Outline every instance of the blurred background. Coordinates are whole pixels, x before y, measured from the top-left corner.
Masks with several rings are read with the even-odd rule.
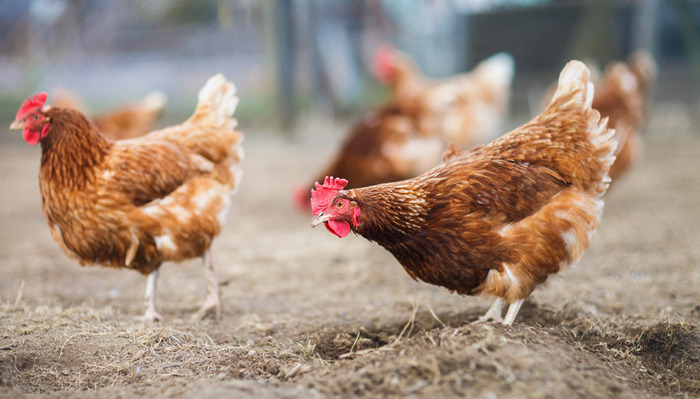
[[[372,69],[373,54],[382,44],[390,42],[413,57],[427,76],[439,77],[466,71],[490,55],[503,50],[513,55],[517,64],[510,109],[514,119],[530,117],[533,99],[539,98],[567,60],[574,58],[594,61],[603,66],[610,61],[623,59],[637,49],[648,49],[656,59],[660,70],[652,101],[672,123],[690,127],[699,112],[700,69],[700,1],[512,0],[283,0],[271,1],[233,0],[32,0],[24,1],[0,0],[0,117],[8,126],[24,97],[40,90],[49,92],[63,87],[79,94],[94,113],[141,97],[153,89],[165,92],[169,100],[162,126],[177,122],[192,111],[198,90],[209,76],[220,71],[237,84],[241,101],[237,114],[243,130],[258,129],[302,138],[317,120],[343,124],[386,99],[386,88],[376,82]],[[2,135],[1,141],[20,141],[19,137]]]

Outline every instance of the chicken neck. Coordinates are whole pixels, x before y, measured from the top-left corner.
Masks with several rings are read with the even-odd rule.
[[[41,174],[43,178],[51,180],[56,184],[68,187],[79,188],[94,180],[95,168],[104,158],[113,144],[96,129],[93,123],[80,113],[71,109],[53,108],[46,112],[51,121],[49,133],[41,141],[42,154],[41,161]]]
[[[417,185],[411,184],[412,180],[391,183],[350,190],[348,192],[350,198],[354,199],[360,208],[360,214],[358,218],[358,225],[353,227],[355,232],[370,240],[380,243],[389,242],[414,234],[423,228],[428,210],[427,200],[424,196],[424,191]]]

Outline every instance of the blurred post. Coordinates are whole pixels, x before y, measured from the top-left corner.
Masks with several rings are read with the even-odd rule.
[[[658,18],[660,10],[660,2],[657,0],[639,0],[635,9],[633,20],[632,51],[645,50],[656,56],[658,31],[660,18]]]
[[[622,52],[615,39],[615,30],[614,32],[615,20],[614,13],[616,4],[607,0],[596,0],[585,6],[585,12],[574,31],[572,45],[566,59],[580,59],[594,61],[599,65],[603,66],[611,62],[622,58],[621,54]]]
[[[295,121],[294,102],[294,69],[295,63],[292,18],[292,0],[278,0],[273,2],[273,15],[275,38],[274,38],[277,61],[275,66],[277,81],[276,94],[279,126],[289,134],[292,130]]]
[[[696,82],[700,82],[700,31],[695,23],[694,24],[691,3],[687,0],[672,0],[671,3],[673,5],[678,16],[679,25],[679,29],[682,34],[690,65],[695,77]]]

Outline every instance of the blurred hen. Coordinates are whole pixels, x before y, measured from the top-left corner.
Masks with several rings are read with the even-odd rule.
[[[99,131],[107,137],[113,140],[117,140],[138,137],[155,130],[162,117],[168,101],[167,95],[159,91],[154,91],[135,102],[124,104],[114,109],[93,115],[91,118]],[[78,94],[65,89],[60,89],[55,91],[53,104],[57,107],[75,109],[87,115],[88,108],[84,101]]]
[[[593,107],[599,110],[601,115],[609,118],[609,125],[615,129],[615,139],[618,143],[615,163],[611,166],[610,175],[613,181],[630,169],[639,159],[642,154],[642,148],[641,131],[648,119],[650,90],[656,75],[656,65],[652,57],[647,52],[639,52],[632,55],[626,62],[617,62],[608,66],[601,77],[596,83],[596,94],[593,103]]]
[[[394,104],[402,113],[415,119],[419,129],[440,136],[445,143],[452,142],[460,149],[470,149],[473,145],[487,142],[496,138],[507,114],[511,85],[514,74],[514,60],[508,53],[498,53],[482,61],[470,72],[441,79],[431,79],[424,76],[416,64],[408,55],[390,47],[383,47],[377,53],[375,60],[377,76],[381,82],[390,85],[390,103]]]

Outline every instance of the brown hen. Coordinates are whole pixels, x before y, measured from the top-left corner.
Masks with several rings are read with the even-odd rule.
[[[234,129],[237,121],[231,117],[238,102],[233,84],[219,74],[208,80],[199,93],[199,101],[193,115],[183,123],[134,139],[112,141],[104,136],[86,116],[75,110],[44,105],[47,97],[46,93],[37,94],[22,105],[11,128],[23,130],[23,138],[31,145],[41,144],[42,153],[39,178],[43,209],[53,236],[65,253],[82,264],[134,269],[148,276],[145,320],[162,319],[155,309],[154,300],[158,269],[163,262],[203,257],[206,267],[208,296],[198,315],[203,316],[211,310],[220,318],[219,286],[214,273],[210,252],[212,241],[222,230],[231,195],[238,186],[241,176],[238,165],[243,155],[241,145],[244,136]]]
[[[327,177],[323,185],[317,183],[312,195],[313,226],[324,223],[328,230],[342,238],[352,231],[390,251],[412,278],[445,287],[460,294],[479,295],[498,298],[483,319],[500,320],[503,301],[511,305],[503,323],[509,324],[513,322],[522,303],[538,285],[565,266],[579,259],[599,224],[603,206],[601,198],[609,185],[608,170],[614,159],[613,131],[591,106],[594,93],[587,68],[579,61],[572,61],[562,70],[557,91],[548,108],[533,120],[487,145],[465,152],[452,148],[446,153],[443,162],[420,176],[403,181],[345,190],[346,180]]]
[[[514,61],[511,55],[504,53],[498,53],[482,61],[470,72],[439,79],[431,79],[424,76],[414,61],[406,54],[391,48],[386,47],[379,50],[375,60],[378,79],[390,86],[390,103],[395,105],[401,113],[414,119],[418,129],[427,134],[433,134],[441,137],[444,143],[453,142],[459,149],[468,149],[477,144],[484,143],[496,138],[507,113],[511,85],[514,74]]]

